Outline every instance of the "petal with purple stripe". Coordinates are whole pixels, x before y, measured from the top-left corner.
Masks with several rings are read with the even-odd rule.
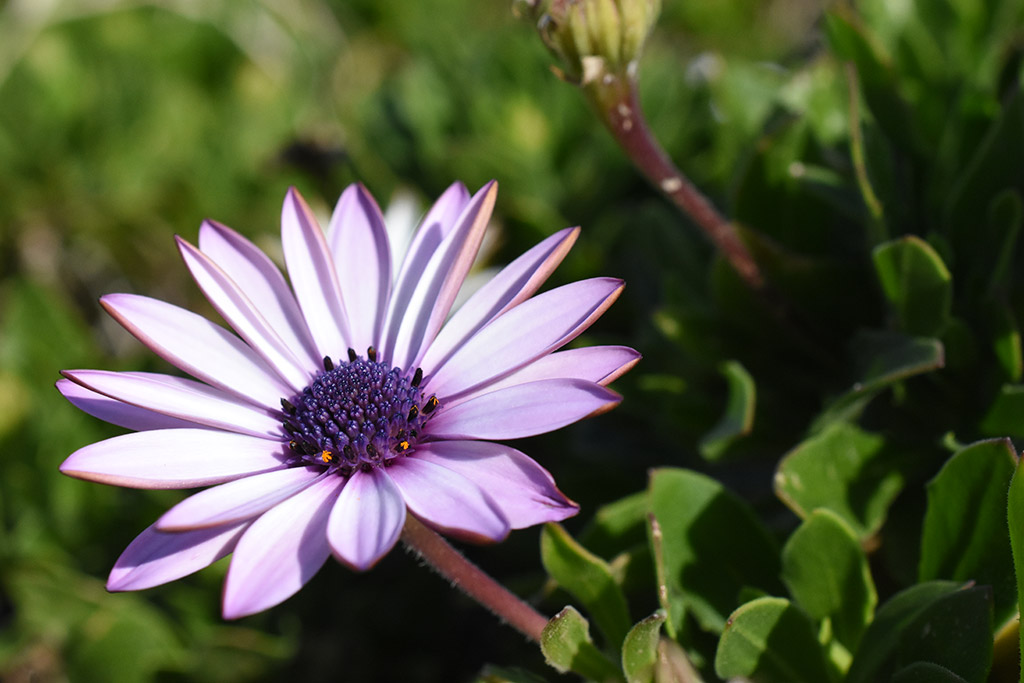
[[[455,226],[438,247],[422,272],[417,274],[417,282],[401,319],[395,320],[396,310],[389,311],[390,325],[397,328],[394,345],[389,348],[391,364],[396,367],[413,368],[425,345],[433,339],[447,315],[458,291],[477,253],[494,205],[497,189],[496,183],[491,181],[473,197],[458,219]]]
[[[194,313],[162,301],[132,294],[112,294],[101,297],[101,303],[111,316],[154,352],[178,368],[207,383],[221,388],[257,405],[276,406],[282,396],[291,395],[292,391],[265,362],[262,358],[240,339],[220,326]]]
[[[589,416],[609,410],[622,400],[620,395],[595,383],[576,379],[558,379],[532,382],[490,392],[449,408],[443,407],[424,427],[425,432],[436,439],[485,439],[492,440],[520,438],[549,432]]]
[[[164,584],[191,574],[208,566],[232,552],[240,536],[248,526],[245,522],[220,527],[176,533],[168,533],[157,530],[155,525],[149,527],[133,540],[117,560],[109,576],[106,587],[110,591],[140,590]]]
[[[197,284],[214,307],[239,335],[274,368],[280,377],[295,390],[301,390],[310,380],[310,372],[295,355],[241,288],[211,259],[185,240],[179,237],[177,241],[182,258]]]
[[[523,453],[506,445],[482,441],[439,441],[419,446],[410,459],[424,461],[452,470],[482,489],[497,505],[512,528],[517,529],[548,522],[560,521],[576,514],[579,509],[578,505],[566,497],[556,486],[553,478],[545,469]]]
[[[72,477],[114,485],[135,488],[160,489],[190,488],[222,483],[246,476],[283,468],[286,444],[251,436],[204,429],[164,429],[125,434],[88,445],[71,454],[60,466],[60,471]]]
[[[443,399],[471,389],[501,375],[511,372],[560,347],[580,334],[612,304],[623,288],[622,280],[608,278],[596,278],[566,285],[533,297],[494,320],[453,353],[448,362],[425,381],[426,389]]]
[[[426,374],[436,372],[449,356],[477,331],[496,317],[532,296],[564,258],[578,237],[579,228],[567,228],[549,237],[526,252],[503,269],[482,286],[453,314],[426,351],[420,364]]]
[[[201,491],[185,499],[166,512],[155,524],[161,531],[182,531],[223,525],[250,519],[259,515],[309,486],[323,473],[315,468],[293,467],[246,477]]]
[[[548,379],[580,379],[594,382],[606,386],[633,367],[641,358],[640,354],[631,348],[623,346],[593,346],[560,351],[549,354],[496,381],[485,384],[446,402],[447,407],[451,407],[477,396],[504,388],[530,382]]]
[[[324,235],[309,207],[294,188],[290,188],[286,197],[282,214],[282,245],[289,275],[301,310],[317,349],[319,357],[334,356],[350,346],[347,317],[334,264]]]
[[[354,472],[331,512],[327,533],[329,541],[335,555],[341,562],[358,571],[367,570],[383,557],[397,542],[405,521],[405,502],[398,487],[383,470],[375,468],[367,472],[359,471]]]
[[[63,396],[76,407],[92,416],[118,426],[137,431],[178,428],[190,428],[198,426],[192,423],[125,403],[94,392],[67,379],[57,380],[56,386]]]
[[[455,182],[437,200],[421,222],[406,251],[388,303],[383,332],[380,339],[382,356],[387,362],[391,362],[399,328],[423,273],[438,247],[454,226],[457,219],[471,198],[463,183]]]
[[[339,491],[346,483],[342,477],[327,476],[266,512],[251,525],[236,545],[224,586],[223,615],[226,619],[236,619],[273,607],[297,592],[323,565],[330,553],[326,532],[328,518]]]
[[[282,432],[280,419],[264,408],[257,408],[213,387],[188,379],[153,373],[104,371],[98,370],[70,370],[62,373],[70,380],[111,398],[190,423],[181,426],[201,425],[278,440]]]
[[[388,469],[388,473],[401,490],[401,494],[412,512],[431,526],[447,534],[477,542],[495,542],[504,539],[509,532],[510,526],[499,505],[474,481],[451,469],[412,456],[396,460],[394,465]]]
[[[212,259],[237,283],[271,326],[306,367],[319,368],[320,360],[297,303],[280,270],[268,256],[251,242],[235,231],[214,221],[204,221],[199,230],[199,248]]]
[[[349,345],[361,351],[378,343],[391,286],[391,257],[387,233],[380,209],[368,191],[361,184],[354,184],[345,189],[337,204],[330,221],[327,238],[337,270],[340,291],[347,296],[346,307],[350,329]]]

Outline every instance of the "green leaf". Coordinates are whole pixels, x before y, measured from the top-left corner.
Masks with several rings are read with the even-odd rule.
[[[1007,503],[1007,491],[1016,466],[1016,459],[1009,439],[1001,439],[975,443],[961,450],[951,457],[927,487],[927,505],[922,534],[919,580],[946,579],[957,581],[972,580],[979,584],[988,585],[993,589],[996,622],[1002,623],[1016,615],[1016,597],[1012,557],[1004,514]]]
[[[896,382],[944,367],[944,352],[941,342],[934,338],[911,337],[895,332],[863,330],[857,334],[852,343],[852,350],[861,379],[855,387],[856,391],[867,392],[883,388]]]
[[[637,623],[629,632],[623,642],[622,649],[622,666],[628,683],[649,683],[653,681],[655,669],[658,659],[658,649],[661,627],[666,619],[665,611],[660,610]]]
[[[681,600],[706,631],[721,632],[728,616],[739,603],[738,597],[745,586],[769,592],[782,592],[778,579],[779,557],[775,543],[745,502],[728,491],[719,483],[704,475],[682,469],[660,469],[653,472],[650,483],[651,509],[661,530],[668,598]]]
[[[752,377],[741,364],[735,361],[728,361],[721,366],[721,371],[728,383],[728,399],[725,411],[717,424],[702,439],[699,446],[702,456],[709,461],[715,461],[722,458],[731,444],[739,438],[750,433],[753,426],[756,406],[756,388]]]
[[[950,670],[970,683],[982,683],[991,661],[993,643],[992,628],[991,595],[989,588],[946,581],[931,581],[913,586],[897,594],[882,606],[862,639],[845,683],[873,683],[888,680],[894,672],[917,661],[932,662]]]
[[[967,683],[964,679],[940,665],[930,662],[916,662],[895,673],[891,679],[892,683]]]
[[[824,656],[812,625],[806,616],[786,599],[774,597],[763,597],[743,605],[732,614],[719,642],[715,659],[715,672],[720,678],[748,677],[763,683],[822,683],[836,678],[826,665]]]
[[[621,680],[621,675],[617,668],[594,645],[589,634],[589,624],[575,608],[568,606],[551,619],[542,631],[540,646],[548,664],[561,673],[573,671],[589,678],[600,680]]]
[[[993,301],[988,308],[985,322],[991,330],[992,347],[999,364],[1007,379],[1014,382],[1019,382],[1024,372],[1024,355],[1022,351],[1021,335],[1013,312],[1010,307],[1002,303],[997,303]],[[1001,432],[1000,435],[1013,432]]]
[[[896,315],[901,330],[912,336],[939,336],[948,324],[952,299],[952,279],[949,271],[935,250],[921,238],[911,235],[879,245],[873,252],[875,269],[884,294]]]
[[[616,582],[611,569],[605,561],[589,552],[578,543],[558,524],[550,523],[545,525],[541,535],[541,558],[546,570],[557,582],[583,604],[605,636],[610,646],[618,650],[630,626],[630,621],[627,604],[621,589]]]
[[[1018,606],[1018,613],[1024,614],[1024,477],[1021,473],[1023,460],[1019,460],[1009,487],[1007,511],[1010,539],[1016,578]],[[1024,629],[1019,629],[1021,661],[1022,672],[1024,670]]]
[[[816,509],[823,508],[833,511],[853,528],[859,538],[864,539],[874,534],[884,522],[888,508],[903,486],[903,476],[893,469],[885,451],[885,441],[881,436],[863,431],[858,427],[840,422],[832,424],[820,434],[804,441],[782,459],[775,476],[775,490],[780,499],[801,517],[806,518]]]
[[[782,578],[795,602],[812,618],[818,620],[829,620],[835,637],[849,653],[854,651],[867,624],[873,615],[877,597],[866,556],[853,530],[839,517],[829,510],[820,509],[814,511],[790,537],[782,551]]]
[[[1012,385],[1004,385],[978,427],[983,434],[994,436],[1009,436],[1018,437],[1024,435],[1024,385],[1016,384]]]
[[[649,509],[648,492],[644,490],[602,506],[596,512],[592,520],[579,536],[580,543],[597,553],[608,556],[631,545],[647,543],[645,528]]]

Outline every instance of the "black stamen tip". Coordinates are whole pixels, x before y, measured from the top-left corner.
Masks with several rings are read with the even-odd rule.
[[[423,373],[422,368],[417,368],[411,381],[411,387],[418,387],[423,379]]]
[[[281,402],[282,407],[287,414],[293,415],[296,411],[296,407],[288,400],[282,397]]]
[[[374,346],[370,346],[367,350],[367,356],[368,360],[372,362],[376,362],[377,356],[377,352]]]
[[[323,358],[323,364],[324,370],[328,372],[334,369],[334,364],[332,360],[328,355]]]
[[[419,413],[419,408],[415,405],[413,405],[410,410],[408,416],[407,421],[412,422]]]
[[[436,396],[432,395],[425,404],[423,408],[423,413],[428,416],[431,413],[439,406],[439,402]]]
[[[357,358],[357,355],[354,349],[350,348],[348,350],[348,356],[349,362],[355,362]]]

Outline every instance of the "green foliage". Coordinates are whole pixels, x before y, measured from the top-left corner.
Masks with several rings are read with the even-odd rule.
[[[836,641],[849,653],[855,649],[867,625],[872,619],[877,599],[876,591],[869,569],[867,558],[853,531],[840,517],[825,509],[814,511],[789,538],[782,552],[782,578],[794,600],[809,617],[820,622],[827,620]]]
[[[628,683],[650,683],[654,678],[654,674],[658,658],[658,648],[661,628],[666,618],[665,612],[659,611],[639,622],[629,631],[623,642],[622,651],[622,667]]]
[[[804,614],[783,598],[763,597],[745,604],[733,613],[719,643],[715,661],[715,672],[723,678],[743,676],[767,683],[821,683],[838,680],[828,669],[810,622]]]
[[[166,681],[363,680],[541,681],[542,656],[397,553],[363,576],[330,565],[301,594],[267,614],[232,624],[218,618],[223,564],[153,592],[108,595],[101,581],[127,542],[179,498],[173,493],[127,491],[69,480],[55,468],[73,450],[119,432],[70,408],[52,387],[60,368],[167,369],[103,317],[94,300],[112,290],[152,295],[214,316],[172,252],[175,232],[192,240],[203,217],[223,219],[275,254],[281,198],[294,183],[323,214],[348,182],[363,181],[384,204],[408,187],[421,208],[452,181],[501,183],[491,264],[501,264],[567,224],[585,229],[551,284],[606,274],[628,280],[622,299],[581,341],[635,346],[644,361],[614,385],[626,399],[611,415],[517,445],[552,471],[562,490],[581,503],[581,518],[538,532],[547,584],[538,571],[536,530],[518,532],[502,545],[467,552],[522,595],[544,595],[538,608],[554,614],[567,594],[579,604],[552,619],[541,647],[552,665],[596,679],[688,682],[743,675],[754,681],[881,682],[1018,680],[1019,638],[1010,628],[1024,601],[1024,483],[1016,473],[1024,426],[1024,243],[1023,0],[664,3],[638,69],[640,101],[664,150],[738,229],[771,286],[764,298],[753,294],[687,218],[649,186],[591,114],[579,92],[552,76],[541,40],[503,4],[453,0],[145,3],[0,3],[0,519],[0,679]]]

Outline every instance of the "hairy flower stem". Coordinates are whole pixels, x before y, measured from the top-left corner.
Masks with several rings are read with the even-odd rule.
[[[722,216],[710,202],[673,163],[652,134],[640,106],[635,80],[631,75],[603,72],[582,87],[601,119],[634,164],[655,186],[669,197],[706,235],[744,281],[753,291],[763,294],[766,286],[763,274],[732,223]]]
[[[401,538],[408,548],[414,551],[437,572],[448,579],[452,585],[483,606],[531,640],[539,643],[543,629],[548,624],[548,619],[496,581],[467,559],[438,534],[409,514],[406,519]]]

